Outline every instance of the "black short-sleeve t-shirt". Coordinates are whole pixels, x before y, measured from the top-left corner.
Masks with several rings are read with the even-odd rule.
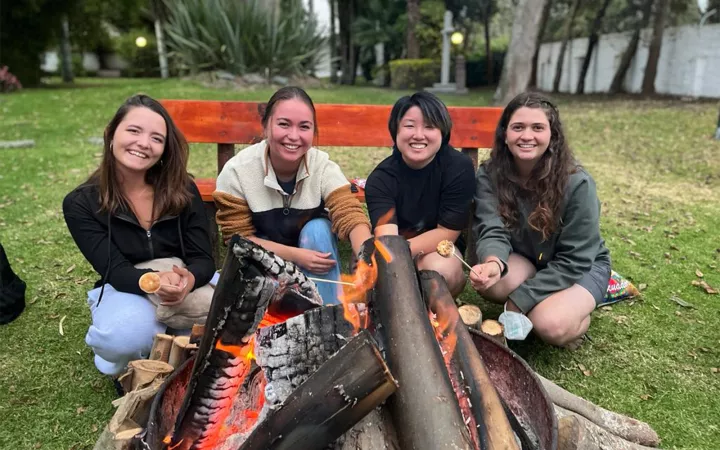
[[[366,182],[365,193],[370,218],[373,230],[381,220],[385,223],[396,224],[401,235],[410,238],[441,226],[454,230],[463,230],[468,221],[470,207],[475,189],[475,177],[473,164],[468,156],[448,146],[443,146],[430,163],[422,169],[411,169],[403,160],[399,151],[394,149],[393,154],[381,162],[373,171]]]

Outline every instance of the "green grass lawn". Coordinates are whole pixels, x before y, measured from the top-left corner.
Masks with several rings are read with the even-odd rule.
[[[602,231],[612,254],[614,268],[642,287],[642,298],[596,312],[589,333],[593,339],[576,352],[557,350],[532,340],[513,346],[538,372],[602,406],[649,422],[660,434],[664,448],[714,449],[720,440],[720,297],[691,284],[701,274],[709,285],[720,289],[720,239],[717,231],[720,226],[720,143],[709,138],[716,128],[717,104],[672,101],[560,97],[561,110],[575,153],[595,177],[603,204]],[[248,100],[267,101],[273,90],[232,91],[207,88],[187,80],[82,80],[76,89],[59,86],[0,96],[0,140],[35,139],[35,149],[0,150],[0,238],[16,270],[28,285],[27,310],[16,322],[0,328],[0,449],[90,449],[112,414],[113,387],[95,368],[83,337],[90,322],[85,295],[97,277],[75,247],[62,219],[61,202],[65,194],[86,178],[98,162],[101,147],[88,143],[88,138],[102,136],[103,127],[126,97],[141,91],[157,98]],[[309,90],[315,102],[392,104],[403,92],[372,88],[334,88]],[[389,150],[326,148],[349,176],[366,176]],[[197,176],[212,176],[215,171],[215,148],[208,145],[191,147],[191,171]],[[492,92],[474,91],[466,97],[443,96],[448,105],[486,106]],[[498,316],[499,308],[481,303],[486,316]],[[461,298],[469,303],[479,301],[468,289]],[[670,299],[679,298],[693,306],[685,308]]]

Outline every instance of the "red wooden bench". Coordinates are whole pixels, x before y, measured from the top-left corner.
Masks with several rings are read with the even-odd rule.
[[[175,122],[190,143],[217,143],[217,161],[218,173],[235,152],[234,144],[251,144],[259,142],[262,138],[261,116],[266,103],[229,101],[162,100],[162,104],[166,107]],[[315,104],[319,133],[319,146],[363,147],[392,147],[392,140],[388,131],[387,124],[392,105]],[[502,108],[488,107],[448,107],[453,124],[450,144],[470,156],[477,168],[479,148],[492,148],[495,129],[502,112]],[[215,243],[218,237],[212,194],[215,189],[215,178],[196,179],[197,185],[206,204],[211,221],[210,231]],[[361,190],[358,195],[364,201]]]

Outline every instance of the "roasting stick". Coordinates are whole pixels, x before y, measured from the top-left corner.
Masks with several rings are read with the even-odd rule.
[[[479,277],[479,274],[467,263],[460,256],[455,253],[455,246],[450,240],[444,240],[437,244],[437,253],[444,257],[448,258],[451,256],[455,256],[459,260],[472,272]]]
[[[309,277],[306,278],[317,283],[317,282],[321,282],[334,284],[345,285],[355,287],[355,284],[348,282],[338,281]]]

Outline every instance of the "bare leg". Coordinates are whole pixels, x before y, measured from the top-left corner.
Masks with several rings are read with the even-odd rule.
[[[564,346],[576,340],[586,332],[590,324],[590,315],[595,308],[596,304],[590,292],[581,286],[577,284],[551,295],[536,306],[527,315],[533,324],[534,332],[545,342],[558,346]]]
[[[419,270],[433,270],[438,272],[444,278],[453,297],[457,297],[463,290],[467,280],[463,270],[463,264],[455,257],[446,258],[435,252],[421,256],[418,260],[417,265]]]

